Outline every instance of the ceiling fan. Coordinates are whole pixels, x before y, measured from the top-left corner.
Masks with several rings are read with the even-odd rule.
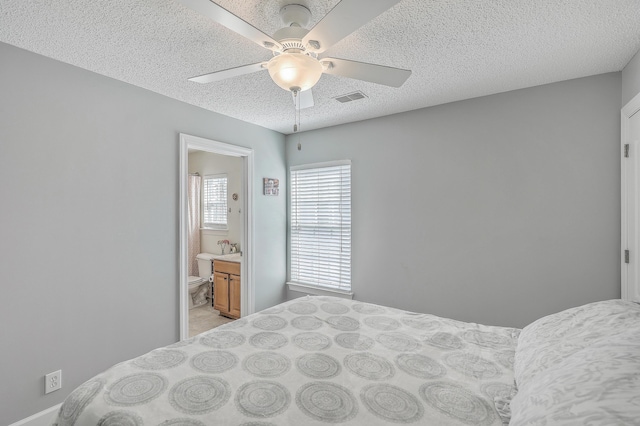
[[[182,4],[273,52],[273,56],[270,60],[214,72],[188,79],[200,83],[209,83],[267,69],[273,81],[283,89],[292,92],[295,101],[298,96],[297,108],[313,107],[313,98],[311,89],[318,81],[323,73],[342,76],[399,88],[411,74],[410,70],[335,58],[317,58],[321,53],[394,5],[401,0],[342,0],[310,30],[303,28],[310,22],[311,14],[309,9],[299,4],[290,4],[283,7],[279,11],[284,27],[274,33],[272,38],[242,19],[210,0],[177,0]]]

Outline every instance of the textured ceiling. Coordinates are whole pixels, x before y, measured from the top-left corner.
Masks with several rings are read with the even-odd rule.
[[[464,99],[579,77],[621,70],[640,47],[640,0],[403,0],[320,55],[410,69],[413,73],[400,89],[325,74],[314,88],[315,106],[301,111],[301,130],[321,128]],[[90,2],[86,0],[0,0],[0,41],[10,44],[195,105],[287,134],[292,132],[294,109],[290,94],[276,86],[265,71],[204,85],[187,81],[188,77],[270,59],[271,52],[172,0],[115,0]],[[248,1],[216,0],[218,4],[270,35],[280,28],[279,9],[287,3],[305,4],[313,13],[311,27],[336,4],[338,0],[284,0]],[[332,98],[358,90],[369,96],[363,100],[342,104]]]

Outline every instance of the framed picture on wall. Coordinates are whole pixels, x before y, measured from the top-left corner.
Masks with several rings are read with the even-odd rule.
[[[263,179],[264,185],[264,195],[271,196],[278,196],[279,194],[279,179],[271,178],[265,178]]]

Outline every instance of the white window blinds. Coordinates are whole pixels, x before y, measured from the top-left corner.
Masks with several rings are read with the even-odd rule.
[[[227,224],[227,179],[226,175],[214,175],[210,176],[205,176],[203,188],[203,218],[205,227],[214,228],[226,228]]]
[[[347,292],[351,290],[351,165],[349,161],[343,161],[313,165],[292,167],[290,172],[291,198],[290,249],[291,259],[290,268],[291,282]]]

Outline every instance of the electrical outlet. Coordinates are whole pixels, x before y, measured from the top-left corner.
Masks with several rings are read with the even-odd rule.
[[[62,384],[61,379],[61,370],[59,370],[45,375],[45,394],[61,389]]]

